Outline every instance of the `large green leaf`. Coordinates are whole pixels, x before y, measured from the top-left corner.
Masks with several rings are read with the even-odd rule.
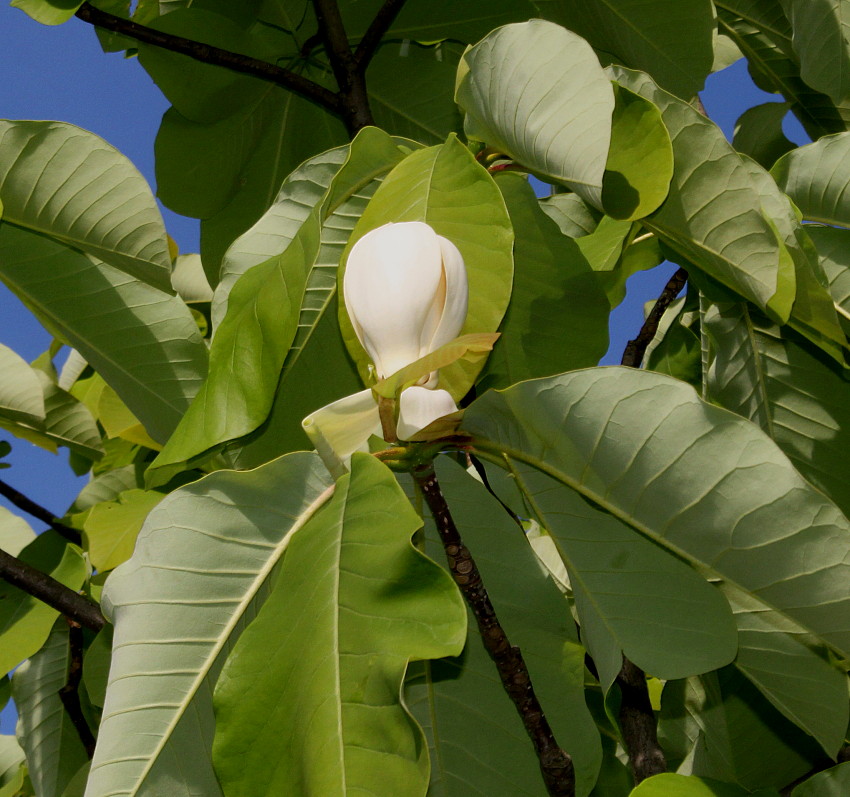
[[[748,109],[739,117],[735,125],[732,144],[736,150],[751,157],[763,167],[770,170],[776,160],[795,146],[783,133],[782,122],[789,108],[788,103],[767,102]]]
[[[557,226],[541,208],[527,179],[517,174],[504,173],[496,175],[496,182],[506,203],[516,237],[514,248],[514,279],[510,305],[500,328],[501,336],[487,361],[478,388],[503,387],[525,379],[548,375],[596,364],[608,348],[608,299],[596,280],[593,270],[574,241],[560,233]]]
[[[611,136],[611,116],[614,109],[613,91],[593,51],[583,39],[557,25],[540,19],[498,28],[464,54],[459,70],[456,100],[465,114],[465,130],[469,138],[484,142],[539,174],[566,185],[596,206],[601,204],[603,177]]]
[[[715,780],[671,773],[664,773],[646,779],[631,792],[629,797],[748,797],[753,793],[741,787]],[[774,791],[767,793],[759,792],[759,797],[778,797],[778,793]]]
[[[538,698],[559,744],[574,758],[577,795],[588,795],[596,779],[601,757],[598,732],[584,702],[584,651],[578,642],[574,623],[562,593],[540,566],[520,527],[482,485],[453,463],[441,458],[435,463],[440,486],[466,545],[470,548],[501,623],[512,643],[521,648]],[[473,616],[469,618],[469,639],[461,657],[428,663],[410,673],[405,689],[412,711],[427,732],[432,760],[430,797],[543,797],[546,793],[534,751],[514,707],[498,679],[494,663],[486,652]],[[431,519],[426,517],[425,551],[435,559],[445,563],[445,551]],[[494,472],[493,486],[501,493],[500,475]]]
[[[58,692],[68,683],[69,669],[68,622],[60,616],[43,647],[26,662],[17,669],[12,680],[13,696],[19,717],[17,733],[21,744],[26,753],[30,777],[39,797],[61,797],[66,786],[77,771],[88,759],[77,732]]]
[[[22,10],[38,22],[48,25],[57,25],[65,22],[73,16],[78,8],[82,5],[83,0],[12,0],[11,5]]]
[[[790,103],[793,111],[812,138],[845,130],[850,122],[850,104],[835,105],[829,97],[811,88],[800,78],[800,67],[792,48],[790,26],[777,0],[714,0],[718,13],[719,30],[733,39],[747,59],[751,76],[758,87],[768,92],[778,92]]]
[[[226,792],[256,795],[288,795],[319,794],[333,797],[359,793],[395,797],[420,797],[427,786],[429,764],[422,731],[409,715],[398,694],[408,661],[460,654],[466,635],[466,617],[462,600],[449,575],[411,546],[411,536],[421,523],[389,470],[368,454],[354,454],[350,473],[339,480],[332,499],[294,535],[278,572],[274,588],[256,618],[240,638],[222,672],[214,695],[218,728],[214,748],[216,769]],[[269,639],[277,640],[270,652]]]
[[[171,797],[220,797],[221,791],[210,762],[213,733],[212,689],[231,646],[269,591],[269,579],[292,537],[330,496],[332,486],[318,456],[303,453],[290,455],[251,472],[218,472],[170,494],[150,515],[140,535],[133,558],[112,572],[104,591],[104,606],[116,624],[110,678],[88,791],[90,797],[119,793],[166,793]]]
[[[587,0],[580,4],[565,0],[534,0],[542,17],[563,25],[586,39],[600,54],[600,59],[648,72],[661,87],[687,100],[701,90],[714,61],[713,34],[715,26],[714,11],[710,0]]]
[[[179,427],[154,463],[154,468],[172,467],[223,443],[253,432],[269,416],[284,363],[299,332],[303,343],[320,316],[315,312],[330,295],[328,284],[323,284],[320,292],[305,299],[307,288],[317,288],[316,280],[322,281],[320,255],[322,225],[345,200],[391,168],[402,154],[389,136],[375,128],[366,128],[359,133],[339,170],[331,177],[332,171],[318,171],[328,183],[301,224],[288,225],[269,242],[274,253],[258,265],[249,266],[258,247],[257,241],[270,225],[263,220],[257,235],[250,234],[238,246],[246,251],[235,268],[246,269],[227,295],[227,311],[214,336],[210,354],[210,375]],[[283,210],[277,207],[270,211],[270,220],[293,211],[297,218],[308,206],[292,209],[285,191],[282,201]],[[294,235],[287,244],[288,233]]]
[[[44,397],[40,381],[36,372],[18,355],[10,348],[0,344],[0,416],[11,421],[23,421],[33,425],[43,423],[45,416]]]
[[[35,535],[27,522],[21,517],[2,506],[0,510],[0,547],[6,552],[15,556],[35,539]],[[2,703],[2,697],[0,697],[0,703]]]
[[[35,654],[44,644],[57,617],[58,612],[30,595],[4,581],[0,583],[0,671],[5,673],[11,670],[23,660]],[[48,574],[74,591],[81,587],[87,574],[87,568],[77,547],[68,545],[54,531],[47,531],[38,536],[17,555],[22,561]]]
[[[364,234],[388,222],[422,221],[456,245],[464,259],[469,287],[469,309],[461,334],[492,332],[496,330],[506,310],[510,296],[513,271],[511,223],[501,195],[492,178],[453,134],[443,145],[413,152],[388,175],[365,210],[349,241],[349,247]],[[449,391],[457,401],[467,392],[484,363],[459,361],[440,370],[440,387]],[[345,308],[340,304],[340,321],[343,337],[364,381],[369,384],[369,358],[354,334]]]
[[[207,350],[188,308],[179,300],[44,236],[32,234],[13,225],[0,223],[0,277],[36,314],[49,330],[75,347],[118,393],[156,440],[167,439],[199,387],[206,370]]]
[[[597,666],[603,688],[608,690],[621,669],[623,655],[658,678],[671,679],[713,670],[733,660],[737,647],[737,635],[730,608],[721,594],[690,568],[632,530],[616,518],[594,508],[573,491],[561,487],[558,482],[528,466],[515,462],[510,469],[531,510],[554,540],[569,575],[582,632],[582,638]]]
[[[774,442],[750,422],[700,400],[692,387],[663,375],[617,367],[588,370],[522,383],[506,390],[486,393],[467,409],[462,427],[473,435],[473,446],[493,457],[524,462],[548,474],[644,536],[700,569],[704,575],[724,579],[759,601],[764,609],[787,617],[844,655],[850,650],[850,602],[844,588],[850,543],[850,523],[824,495],[804,481]]]
[[[842,797],[850,787],[850,762],[845,762],[813,776],[795,788],[792,793],[792,797]]]
[[[850,133],[839,133],[819,140],[789,152],[777,161],[771,171],[778,184],[791,198],[807,220],[850,227],[850,200],[846,194],[850,180]]]
[[[618,67],[610,67],[609,72],[618,82],[658,105],[671,136],[674,156],[674,172],[668,197],[663,206],[642,223],[699,268],[784,321],[789,316],[794,297],[794,266],[790,255],[763,212],[761,198],[750,177],[749,170],[716,125],[689,105],[655,86],[647,76]]]
[[[794,49],[801,63],[801,77],[811,87],[827,95],[836,103],[850,98],[850,4],[845,0],[780,0],[792,27]]]
[[[17,122],[0,120],[0,200],[3,206],[3,224],[14,225],[30,233],[45,235],[95,256],[114,267],[167,292],[171,292],[170,276],[171,264],[164,225],[152,193],[144,178],[126,158],[97,136],[72,125],[58,122]]]

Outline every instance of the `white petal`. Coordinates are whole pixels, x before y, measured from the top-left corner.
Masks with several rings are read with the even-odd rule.
[[[397,434],[401,440],[409,439],[418,432],[435,420],[456,411],[457,407],[450,394],[444,390],[430,390],[426,388],[414,386],[406,389],[401,393],[399,401],[399,414],[397,426]]]
[[[351,455],[357,450],[368,451],[367,441],[372,434],[380,436],[382,431],[377,404],[370,388],[338,400],[317,410],[302,420],[302,426],[331,474],[336,478],[348,470]]]
[[[352,248],[347,261],[343,284],[345,304],[359,339],[372,358],[380,378],[387,376],[427,353],[421,349],[423,329],[435,329],[440,322],[444,274],[439,238],[429,225],[420,222],[389,223],[364,235]]]
[[[440,245],[446,284],[444,306],[440,322],[433,336],[427,344],[423,355],[440,347],[458,336],[465,322],[468,310],[468,281],[464,262],[461,253],[451,241],[438,235]]]

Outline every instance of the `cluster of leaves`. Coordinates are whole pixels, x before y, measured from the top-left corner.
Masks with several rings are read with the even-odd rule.
[[[850,764],[833,765],[847,739],[850,584],[850,385],[845,367],[850,327],[850,165],[848,0],[534,0],[408,1],[388,24],[365,73],[373,121],[350,141],[337,109],[269,81],[207,64],[113,31],[98,30],[105,50],[131,50],[172,103],[156,141],[158,194],[169,208],[202,219],[201,255],[177,255],[146,183],[127,160],[98,137],[64,123],[0,121],[0,276],[56,338],[56,345],[31,365],[0,345],[0,425],[26,441],[71,450],[73,468],[92,477],[62,520],[82,535],[78,546],[53,530],[37,536],[17,516],[0,514],[2,549],[102,605],[109,624],[81,632],[26,590],[5,583],[0,591],[0,672],[0,703],[12,696],[20,717],[17,738],[0,737],[0,796],[199,795],[543,795],[538,761],[446,568],[440,538],[407,471],[433,459],[445,498],[512,643],[519,645],[555,736],[573,760],[576,795],[655,797],[792,793],[797,797],[844,793],[850,785]],[[334,481],[300,428],[303,416],[370,383],[369,362],[337,297],[340,265],[359,236],[390,221],[424,221],[459,247],[467,267],[471,306],[463,334],[501,332],[490,358],[443,368],[440,380],[465,409],[447,439],[354,455],[349,473]],[[343,89],[317,1],[138,0],[131,21],[288,69],[331,92]],[[641,369],[595,367],[607,347],[608,320],[631,274],[668,260],[688,270],[688,293],[667,308]],[[668,769],[635,785],[625,759],[634,755],[619,723],[623,656],[645,671]],[[731,145],[694,99],[707,76],[744,53],[757,84],[785,99],[745,113]],[[364,38],[381,3],[334,2],[352,44]],[[54,25],[89,5],[57,0],[14,0],[34,18]],[[781,136],[781,118],[790,107],[815,141],[797,149]],[[105,0],[94,7],[123,20],[131,14],[127,0]],[[62,344],[74,349],[60,373],[52,364]],[[78,668],[74,702],[58,695]],[[538,200],[527,174],[554,187]],[[86,734],[98,739],[90,762]]]

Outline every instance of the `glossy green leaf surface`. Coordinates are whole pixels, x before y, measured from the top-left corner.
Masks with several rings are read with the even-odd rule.
[[[595,54],[583,39],[557,25],[540,19],[497,29],[464,54],[459,70],[456,100],[465,114],[465,131],[468,137],[485,143],[539,174],[563,183],[597,207],[601,204],[603,175],[611,136],[611,115],[614,109],[613,92]]]
[[[19,716],[18,737],[26,754],[30,777],[38,795],[45,797],[62,797],[65,788],[78,769],[87,761],[87,754],[58,693],[68,681],[69,654],[68,641],[68,626],[65,618],[59,618],[43,647],[16,671],[12,680],[13,696]]]
[[[81,4],[83,0],[12,0],[11,5],[22,10],[38,22],[48,25],[57,25],[65,22],[72,17]]]
[[[664,773],[650,778],[644,781],[630,793],[630,797],[746,797],[752,792],[734,785],[714,780],[670,773]],[[770,794],[763,797],[771,797]]]
[[[515,231],[513,288],[509,308],[500,327],[501,334],[479,380],[479,388],[504,387],[519,381],[596,364],[608,347],[608,301],[589,264],[574,241],[560,233],[557,226],[541,208],[528,181],[520,175],[504,173],[497,176],[495,181],[503,196]]]
[[[686,100],[702,89],[713,62],[713,48],[712,35],[715,23],[712,5],[708,0],[591,0],[578,4],[565,0],[534,0],[541,16],[563,25],[588,40],[604,60],[648,72],[660,86]]]
[[[794,273],[791,258],[764,215],[759,194],[752,184],[748,169],[715,124],[686,103],[656,87],[647,76],[614,66],[608,71],[618,83],[651,100],[659,107],[671,137],[674,156],[674,172],[668,197],[662,207],[642,223],[712,277],[784,320],[789,315],[794,296]]]
[[[537,694],[560,745],[572,755],[576,771],[576,794],[587,795],[595,782],[601,756],[599,734],[584,702],[583,648],[579,644],[567,602],[554,582],[543,572],[522,530],[480,483],[454,463],[441,458],[435,464],[440,486],[466,544],[472,553],[501,622],[512,643],[521,647]],[[441,797],[545,797],[546,791],[533,750],[514,708],[500,684],[495,667],[483,645],[473,616],[469,617],[469,638],[461,656],[424,664],[410,673],[404,689],[410,708],[428,736],[432,765],[429,795]],[[430,517],[426,517],[425,550],[436,562],[445,563],[445,551]],[[500,494],[502,474],[493,473],[493,485]]]
[[[48,236],[91,255],[126,273],[165,291],[171,292],[169,276],[171,265],[163,222],[152,193],[144,178],[126,158],[97,136],[72,125],[58,122],[0,121],[0,199],[3,205],[3,224],[13,225],[31,233]]]
[[[369,455],[354,454],[350,475],[339,479],[332,498],[291,540],[271,593],[253,623],[244,632],[222,672],[214,695],[218,728],[214,750],[215,766],[226,792],[258,795],[300,795],[310,793],[341,797],[357,793],[402,797],[423,795],[428,777],[428,761],[422,731],[407,713],[398,693],[409,659],[429,659],[459,654],[465,640],[466,618],[462,600],[449,575],[411,546],[411,536],[421,522],[388,469]],[[278,640],[270,659],[268,643],[271,636]],[[266,722],[256,723],[257,712],[265,713]]]
[[[23,660],[35,654],[44,644],[59,613],[30,595],[4,581],[0,585],[0,639],[0,669],[5,673],[11,670]],[[81,587],[87,574],[87,569],[78,548],[68,545],[55,532],[47,531],[38,536],[17,555],[21,560],[46,573],[75,591]]]
[[[211,752],[214,727],[212,691],[221,667],[234,642],[268,594],[270,577],[293,535],[330,497],[331,485],[319,457],[303,453],[288,456],[249,472],[220,471],[170,494],[151,514],[139,537],[133,558],[112,573],[104,590],[104,606],[115,623],[113,657],[102,722],[88,787],[88,795],[166,791],[175,797],[215,797],[222,794],[212,767]]]
[[[497,458],[504,454],[548,474],[644,536],[710,575],[732,582],[770,610],[783,614],[837,650],[850,650],[850,604],[843,589],[845,561],[850,547],[850,524],[833,503],[802,479],[773,441],[749,422],[701,401],[691,387],[663,375],[617,367],[586,370],[525,383],[480,397],[466,411],[463,427],[474,436],[474,446]],[[794,552],[804,548],[811,553],[803,563]]]
[[[0,223],[0,278],[31,308],[50,331],[75,347],[113,387],[154,438],[162,441],[168,437],[199,388],[206,371],[207,351],[189,310],[180,300],[47,237],[36,235],[10,224]]]
[[[318,201],[292,209],[284,194],[280,207],[270,211],[270,219],[293,212],[297,217],[307,210],[302,223],[284,227],[293,236],[290,242],[278,231],[270,242],[260,242],[270,223],[261,221],[259,233],[249,235],[238,246],[244,248],[235,268],[245,271],[227,294],[227,312],[215,332],[211,348],[209,377],[178,429],[153,465],[157,468],[176,465],[218,445],[252,432],[268,417],[283,367],[298,334],[302,345],[321,316],[324,304],[332,295],[332,282],[324,277],[328,265],[316,261],[321,251],[321,226],[345,200],[391,168],[401,153],[390,137],[375,128],[366,128],[360,133],[334,177],[323,171],[322,178],[329,180]],[[258,247],[269,246],[274,252],[258,265],[251,265]]]
[[[807,220],[850,227],[850,201],[847,197],[847,188],[850,182],[850,133],[841,133],[825,137],[811,144],[792,150],[777,161],[771,171],[780,188],[788,194]]]
[[[488,333],[496,330],[506,310],[510,296],[513,271],[513,231],[502,197],[492,178],[457,138],[451,135],[445,144],[411,153],[385,179],[366,208],[349,241],[349,247],[365,233],[388,222],[422,221],[430,225],[437,234],[445,237],[457,246],[464,260],[469,288],[468,313],[460,334]],[[440,371],[440,385],[458,401],[468,390],[484,363],[458,362]],[[364,381],[369,384],[369,358],[354,334],[345,308],[340,305],[340,321],[343,337]]]

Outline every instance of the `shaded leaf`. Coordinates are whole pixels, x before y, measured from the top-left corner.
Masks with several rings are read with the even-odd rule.
[[[651,777],[644,781],[631,792],[630,797],[687,797],[746,797],[753,792],[734,785],[706,778],[701,778],[670,773],[665,773]],[[770,794],[765,794],[761,797],[774,797],[779,793],[773,792]]]
[[[398,695],[408,660],[459,654],[465,638],[466,620],[462,599],[448,575],[411,546],[411,535],[421,524],[389,470],[368,454],[354,454],[350,475],[338,480],[332,499],[292,537],[272,591],[256,618],[240,638],[222,672],[214,695],[218,725],[214,753],[217,771],[226,791],[265,795],[318,793],[329,797],[359,792],[396,797],[422,795],[428,780],[428,760],[422,731],[407,713]],[[269,636],[279,640],[270,659]],[[257,711],[266,715],[265,723],[256,723]]]
[[[614,95],[594,52],[583,39],[557,25],[540,19],[498,28],[464,54],[459,70],[456,100],[466,115],[464,126],[468,137],[485,143],[539,174],[566,185],[597,207],[601,204],[603,175],[611,137],[611,115],[614,109]]]
[[[779,157],[796,147],[783,133],[782,122],[787,113],[789,107],[788,103],[767,102],[748,109],[739,117],[735,125],[732,143],[736,150],[751,157],[763,167],[769,170]]]
[[[850,787],[850,762],[846,762],[814,775],[803,783],[797,786],[792,793],[792,797],[842,797]]]
[[[13,421],[21,421],[37,425],[44,421],[45,416],[44,397],[40,381],[37,375],[27,363],[11,349],[0,343],[0,416]]]

